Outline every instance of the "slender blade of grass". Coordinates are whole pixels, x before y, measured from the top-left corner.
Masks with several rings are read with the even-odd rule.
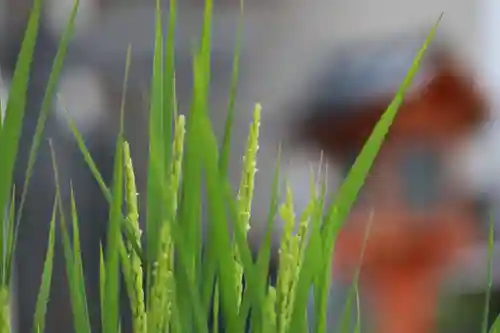
[[[187,273],[193,280],[198,274],[198,258],[201,251],[201,208],[202,158],[202,146],[203,142],[199,135],[200,131],[200,114],[206,111],[203,109],[206,105],[204,96],[205,91],[194,86],[193,97],[191,111],[187,118],[183,167],[183,179],[181,193],[181,199],[178,223],[178,238],[183,238],[181,243],[176,238],[176,252],[179,256],[185,253]],[[177,285],[180,291],[186,288],[185,281],[176,276]],[[199,71],[194,64],[194,81],[198,80]],[[180,310],[190,305],[179,303]],[[189,315],[187,312],[185,319],[189,320]],[[188,325],[189,321],[184,323],[184,326]]]
[[[51,148],[52,165],[54,174],[56,191],[56,202],[58,209],[62,234],[63,250],[65,258],[67,277],[69,288],[71,306],[73,314],[75,333],[90,333],[90,324],[86,307],[81,297],[82,293],[81,285],[85,277],[77,275],[82,272],[77,267],[77,263],[75,263],[75,254],[72,248],[66,221],[61,193],[60,184],[55,151],[51,140],[49,140],[50,150]],[[73,210],[72,208],[72,217],[74,218]]]
[[[177,0],[169,0],[169,14],[167,36],[165,42],[164,52],[165,52],[163,86],[164,91],[163,96],[163,130],[164,142],[169,143],[172,139],[172,127],[173,111],[176,107],[176,103],[174,95],[175,93],[175,34],[176,30]],[[165,167],[170,165],[171,151],[171,146],[167,144],[164,147]]]
[[[219,312],[220,302],[219,285],[216,279],[215,284],[215,289],[213,299],[213,308],[212,310],[213,312],[212,317],[213,315],[212,332],[219,332]]]
[[[7,219],[4,220],[4,224],[1,228],[8,233],[3,235],[2,236],[2,241],[1,245],[4,252],[1,261],[1,267],[2,279],[0,282],[0,326],[0,330],[5,331],[11,331],[11,299],[12,287],[11,282],[12,278],[11,269],[14,259],[14,246],[15,212],[15,187],[13,184],[12,189],[12,194]]]
[[[170,332],[173,333],[182,333],[186,332],[183,328],[182,324],[181,315],[179,312],[178,304],[179,304],[178,300],[177,300],[179,296],[176,291],[178,287],[174,286],[174,301],[172,309],[172,323],[170,328]],[[175,285],[175,281],[174,279],[174,283]]]
[[[148,161],[146,225],[147,255],[148,263],[153,263],[157,255],[159,243],[160,228],[164,215],[164,194],[161,189],[161,184],[165,183],[166,170],[165,161],[164,114],[164,93],[163,86],[164,82],[163,67],[163,37],[161,15],[161,5],[160,0],[157,0],[155,14],[155,35],[151,91],[151,96],[149,118],[149,154]],[[150,287],[150,279],[152,266],[148,266],[148,290]]]
[[[226,121],[225,122],[225,128],[221,150],[219,164],[220,171],[222,176],[226,177],[229,162],[230,152],[230,143],[234,119],[235,103],[238,85],[241,49],[241,44],[244,21],[244,17],[243,13],[244,9],[244,0],[240,0],[240,15],[236,35],[236,42],[234,47],[234,51],[231,81]]]
[[[2,211],[2,219],[0,220],[2,224],[0,228],[0,285],[5,285],[8,280],[6,276],[7,255],[8,250],[7,245],[8,247],[7,240],[8,235],[7,233],[9,226],[12,208],[15,204],[15,201],[12,201],[12,198],[16,198],[11,194],[11,200],[9,205],[8,210]],[[15,193],[13,188],[13,193]]]
[[[202,147],[203,143],[197,132],[199,128],[199,113],[206,112],[206,97],[207,93],[205,84],[202,89],[194,87],[191,111],[187,118],[186,131],[185,148],[183,168],[183,181],[181,193],[181,202],[179,218],[179,223],[182,227],[182,232],[186,240],[186,244],[187,248],[179,249],[179,251],[187,251],[192,262],[188,268],[189,272],[192,276],[198,276],[198,259],[201,252],[201,224],[200,226],[201,208],[202,158]],[[198,69],[193,64],[193,75],[194,81],[198,80],[199,72],[204,69]],[[195,59],[192,63],[196,63]]]
[[[90,323],[88,310],[87,306],[87,302],[85,286],[85,279],[83,269],[83,264],[81,256],[80,236],[79,231],[79,225],[73,185],[70,182],[70,191],[72,226],[73,236],[73,246],[74,278],[75,282],[77,285],[78,294],[78,298],[82,308],[82,316],[84,316],[80,319],[84,322],[86,327],[90,330]]]
[[[123,158],[123,136],[120,134],[116,144],[113,193],[113,204],[111,207],[108,230],[106,253],[106,264],[105,297],[104,301],[105,305],[103,309],[106,313],[104,315],[104,333],[112,333],[116,332],[118,326],[119,320],[118,306],[119,302],[120,283],[119,276],[119,245],[121,234],[120,229],[123,188],[123,168],[122,164]]]
[[[173,140],[172,126],[173,128],[173,119],[177,120],[177,108],[175,72],[175,38],[176,28],[177,0],[169,0],[169,9],[168,28],[164,48],[165,56],[164,61],[163,84],[163,145],[164,162],[163,166],[165,169],[163,174],[167,176],[163,179],[167,184],[166,188],[173,188],[167,183],[171,180],[172,166],[174,166],[172,145],[168,144]],[[164,224],[166,219],[171,223],[176,219],[177,212],[172,211],[171,205],[167,204],[165,208],[165,214],[162,218],[162,224]],[[163,193],[165,202],[170,203],[178,200],[178,192],[172,194],[170,190]],[[161,248],[161,244],[157,244],[157,248]]]
[[[206,168],[207,192],[209,216],[212,232],[209,237],[214,237],[210,239],[216,244],[217,252],[220,283],[219,282],[222,305],[222,312],[224,315],[224,322],[228,325],[224,328],[231,332],[241,332],[237,328],[237,296],[235,292],[236,283],[234,265],[232,264],[233,260],[231,243],[227,226],[227,221],[225,211],[224,197],[220,190],[221,189],[218,179],[218,160],[213,159],[214,155],[217,156],[217,147],[211,146],[212,149],[205,149],[204,156],[206,160],[205,166]],[[234,225],[238,225],[237,221]]]
[[[35,0],[29,18],[24,38],[22,42],[9,92],[9,94],[4,121],[0,131],[0,156],[2,156],[2,163],[0,163],[0,207],[6,207],[7,201],[11,194],[11,190],[14,168],[16,162],[17,152],[22,130],[22,126],[25,110],[32,58],[33,58],[37,38],[38,34],[39,22],[41,14],[41,0]]]
[[[372,211],[369,218],[369,221],[366,227],[363,242],[362,248],[359,260],[359,265],[356,270],[352,284],[349,291],[348,296],[341,319],[340,328],[339,332],[347,332],[350,330],[351,322],[351,314],[352,304],[357,298],[357,291],[360,272],[366,246],[366,243],[368,239],[373,221],[373,211]]]
[[[488,324],[490,301],[491,297],[491,293],[493,281],[493,271],[492,267],[493,263],[493,250],[494,246],[495,226],[495,220],[492,213],[492,215],[490,218],[489,234],[488,241],[488,257],[487,280],[487,287],[486,291],[483,318],[482,324],[482,328],[481,333],[488,333]]]
[[[103,249],[102,244],[100,244],[100,268],[99,270],[100,274],[99,278],[100,296],[100,303],[101,309],[104,309],[105,288],[106,286],[105,282],[106,280],[105,261]],[[101,316],[101,325],[104,326],[104,317]]]
[[[55,228],[57,209],[57,200],[54,200],[54,202],[50,226],[48,244],[42,277],[41,287],[40,288],[35,309],[33,333],[39,330],[43,332],[45,329],[45,318],[47,306],[49,299],[52,277],[52,272],[54,252],[55,234]]]
[[[123,219],[122,207],[123,203],[124,187],[124,114],[128,80],[131,58],[131,48],[129,45],[127,53],[120,114],[120,126],[116,146],[113,179],[112,202],[110,209],[107,238],[105,270],[106,273],[105,286],[104,308],[102,310],[107,312],[102,314],[104,318],[104,322],[103,333],[115,333],[119,325],[119,315],[120,281],[119,277],[120,269],[120,253],[119,246],[122,241],[121,227]]]
[[[9,207],[9,212],[7,220],[5,222],[7,223],[2,227],[2,231],[6,229],[7,233],[2,235],[2,243],[1,245],[4,252],[2,255],[2,268],[1,285],[10,286],[12,275],[12,270],[15,242],[15,186],[13,186],[11,199]]]
[[[206,98],[208,98],[209,87],[209,83],[211,78],[211,51],[212,29],[213,7],[213,0],[205,0],[204,12],[203,19],[203,25],[201,33],[201,38],[199,52],[200,69],[203,70],[204,78],[204,85],[202,89],[204,93]]]

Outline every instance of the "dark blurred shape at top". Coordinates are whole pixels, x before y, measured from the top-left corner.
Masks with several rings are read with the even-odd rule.
[[[345,157],[354,150],[358,151],[363,145],[383,113],[389,105],[410,69],[415,58],[425,40],[425,34],[410,36],[406,35],[393,37],[383,41],[373,41],[344,48],[323,80],[318,83],[318,96],[311,96],[312,101],[309,110],[301,120],[304,129],[301,138],[314,142],[333,154]],[[406,93],[399,112],[388,134],[388,140],[434,141],[438,142],[458,137],[465,134],[484,120],[486,115],[486,108],[483,97],[476,87],[471,71],[454,53],[444,40],[436,39],[431,44],[424,56],[410,88]]]

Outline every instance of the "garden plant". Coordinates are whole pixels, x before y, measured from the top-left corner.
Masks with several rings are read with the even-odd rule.
[[[84,139],[68,115],[68,123],[91,171],[109,203],[110,210],[106,246],[101,249],[101,296],[103,333],[120,332],[119,294],[122,287],[126,289],[130,299],[134,333],[185,332],[218,332],[223,324],[225,332],[282,333],[326,332],[327,304],[332,272],[332,256],[336,238],[374,161],[428,45],[433,37],[438,24],[433,27],[396,95],[372,133],[332,202],[324,202],[327,184],[316,181],[327,166],[311,171],[312,196],[306,211],[295,212],[292,192],[278,193],[280,179],[277,164],[274,184],[268,189],[274,194],[269,206],[267,232],[257,255],[253,256],[246,238],[251,222],[253,184],[259,158],[258,147],[261,112],[265,112],[266,105],[255,104],[253,123],[249,124],[248,145],[241,153],[244,160],[239,189],[234,193],[226,177],[238,74],[239,45],[235,45],[232,88],[228,93],[228,106],[224,140],[217,143],[209,118],[209,103],[212,0],[205,0],[204,22],[200,40],[192,58],[194,77],[191,110],[177,110],[175,87],[174,40],[176,21],[176,0],[170,0],[167,34],[163,34],[160,4],[158,0],[150,101],[148,180],[146,216],[139,216],[133,163],[128,142],[123,133],[123,110],[120,131],[116,141],[114,176],[112,184],[105,184],[85,145]],[[12,199],[16,189],[13,185],[13,175],[24,114],[31,62],[36,41],[42,6],[42,0],[35,0],[17,62],[6,107],[6,115],[0,126],[0,207],[7,207],[0,233],[0,332],[11,332],[10,310],[13,258],[16,242],[16,226],[23,211],[23,201],[15,208]],[[62,210],[61,193],[56,190],[44,271],[37,304],[33,332],[44,332],[44,318],[51,287],[51,271],[55,238],[63,239],[75,333],[91,333],[86,303],[78,230],[78,210],[74,201],[69,216]],[[51,143],[40,140],[55,94],[55,89],[72,33],[78,5],[76,1],[53,65],[31,149],[23,192],[25,198],[39,145]],[[277,284],[269,284],[268,264],[271,256],[271,229],[277,213],[286,222],[280,245]],[[201,214],[202,196],[208,199],[207,236],[205,243],[201,241]],[[355,274],[352,291],[346,304],[345,318],[358,306],[357,274]],[[54,176],[59,189],[57,152],[52,150]],[[314,316],[306,317],[311,290],[314,298]],[[123,57],[127,73],[130,62],[130,51]],[[120,286],[120,270],[125,274],[125,286]],[[124,102],[128,79],[125,73],[123,88]],[[339,331],[353,331],[345,325],[339,325]],[[146,221],[142,231],[138,219]],[[360,331],[359,311],[356,331]]]

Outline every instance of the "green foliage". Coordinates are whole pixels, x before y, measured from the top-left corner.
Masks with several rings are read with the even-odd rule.
[[[26,104],[26,96],[29,79],[29,73],[34,51],[41,11],[41,2],[36,0],[28,21],[28,24],[16,65],[6,108],[5,118],[0,127],[0,156],[2,156],[2,163],[0,163],[0,205],[2,212],[2,225],[0,235],[0,303],[0,331],[5,332],[10,331],[10,312],[9,305],[11,280],[16,231],[14,217],[14,189],[12,185],[13,176],[19,142],[21,134],[23,117]]]
[[[34,323],[33,332],[44,332],[45,324],[45,315],[50,293],[52,273],[53,261],[54,254],[55,232],[56,217],[58,205],[57,199],[54,204],[51,221],[50,222],[50,227],[48,245],[44,267],[42,275],[42,280],[37,302],[35,313],[35,318]]]
[[[248,138],[239,190],[234,194],[227,177],[239,62],[241,23],[238,28],[224,137],[220,145],[217,141],[210,122],[208,97],[210,84],[212,0],[205,0],[204,22],[199,43],[193,54],[193,97],[188,116],[178,115],[175,86],[174,43],[176,20],[176,0],[170,0],[168,30],[164,39],[162,28],[160,2],[157,0],[155,43],[152,73],[149,120],[149,147],[145,233],[140,229],[138,204],[134,170],[129,146],[123,133],[124,109],[131,49],[127,53],[119,133],[116,145],[113,184],[107,188],[72,119],[68,118],[68,122],[84,158],[109,204],[108,239],[100,254],[102,324],[104,333],[119,333],[119,314],[120,268],[125,276],[125,289],[129,295],[134,333],[179,332],[217,332],[220,324],[216,319],[221,315],[227,332],[244,332],[249,316],[251,332],[306,332],[310,326],[317,333],[326,332],[327,302],[331,277],[331,259],[336,238],[367,175],[402,102],[404,94],[417,70],[421,59],[436,30],[435,25],[393,101],[376,126],[324,217],[326,183],[318,181],[326,166],[311,171],[311,199],[304,212],[295,212],[292,191],[287,187],[285,202],[279,202],[280,160],[278,156],[274,180],[269,189],[272,193],[265,236],[255,261],[246,238],[251,224],[251,208],[258,153],[261,106],[256,104]],[[26,101],[26,91],[41,10],[41,0],[35,0],[16,68],[7,106],[7,115],[0,128],[0,207],[10,207],[4,219],[6,227],[0,229],[0,332],[10,332],[9,312],[10,278],[16,235],[13,204],[9,205],[9,196],[13,194],[12,177]],[[55,237],[62,237],[75,329],[79,333],[91,333],[85,293],[75,197],[79,194],[71,192],[71,224],[66,222],[60,191],[56,154],[52,148],[56,191],[43,276],[36,308],[34,332],[42,332],[49,294]],[[76,0],[66,31],[63,35],[43,102],[27,168],[25,184],[17,219],[21,215],[27,189],[53,96],[73,27],[78,5]],[[277,213],[286,223],[281,240],[277,286],[269,286],[268,265],[271,254],[271,234]],[[361,331],[357,274],[343,316],[349,318],[353,302],[357,310],[356,332]],[[312,289],[314,297],[314,318],[306,317],[307,300]],[[207,199],[208,216],[201,216],[202,197]],[[347,321],[341,320],[339,332],[351,331]],[[202,239],[202,217],[206,219],[206,239]],[[55,233],[57,220],[61,226],[61,236]],[[211,328],[207,324],[211,314],[215,320]]]

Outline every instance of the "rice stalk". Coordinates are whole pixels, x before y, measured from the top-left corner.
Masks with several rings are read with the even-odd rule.
[[[159,255],[157,261],[153,264],[152,274],[151,303],[149,307],[150,311],[148,326],[148,332],[162,332],[168,329],[171,320],[175,289],[174,271],[174,245],[172,235],[171,225],[177,213],[178,205],[178,200],[177,198],[181,182],[182,170],[182,162],[184,150],[185,124],[185,117],[182,114],[175,119],[174,137],[172,145],[172,159],[170,168],[168,185],[167,206],[171,216],[161,224],[161,233],[159,239]]]
[[[252,124],[250,125],[246,151],[243,157],[243,164],[241,181],[237,197],[239,220],[236,222],[241,224],[242,228],[245,232],[245,236],[247,236],[250,226],[249,222],[251,213],[251,207],[255,182],[255,175],[257,171],[256,164],[258,147],[261,111],[261,105],[257,104],[254,109],[254,118]],[[241,305],[243,289],[243,263],[236,243],[233,242],[233,249],[235,261],[235,272],[237,303],[237,308],[239,309]]]
[[[130,280],[131,283],[129,291],[130,303],[132,315],[132,321],[134,332],[139,333],[146,333],[147,323],[147,318],[144,301],[143,278],[143,272],[141,259],[133,249],[131,242],[126,242],[126,246],[128,257]],[[129,146],[128,142],[124,142],[125,176],[125,198],[127,213],[127,218],[130,222],[134,238],[140,246],[140,241],[142,232],[139,225],[139,218],[137,196],[137,191],[134,170]]]
[[[291,189],[287,182],[286,187],[286,196],[285,203],[282,204],[279,210],[280,215],[284,222],[284,227],[279,252],[279,258],[278,279],[276,289],[277,332],[282,333],[286,333],[288,325],[288,312],[291,299],[291,291],[294,277],[297,273],[297,259],[299,251],[299,244],[293,234],[295,223],[295,215],[293,203],[293,194]]]
[[[273,286],[269,286],[263,309],[263,325],[262,332],[277,332],[277,325],[276,302],[276,290]]]
[[[280,215],[285,224],[279,251],[279,257],[278,280],[276,290],[270,289],[267,302],[270,302],[270,297],[276,299],[276,324],[277,332],[283,333],[288,332],[289,327],[292,316],[295,297],[296,288],[300,271],[301,270],[306,246],[310,221],[318,206],[317,191],[314,177],[314,173],[311,167],[311,179],[310,184],[312,196],[306,207],[300,215],[299,220],[297,233],[293,234],[296,227],[296,216],[294,211],[293,198],[293,193],[287,182],[286,185],[286,196],[284,204],[282,204],[279,210]],[[271,311],[266,308],[266,311]]]

